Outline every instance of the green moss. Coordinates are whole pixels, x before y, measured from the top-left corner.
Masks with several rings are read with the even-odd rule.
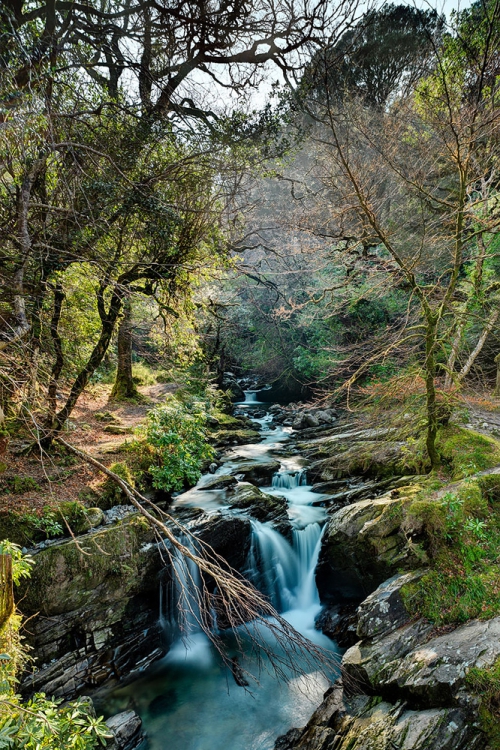
[[[491,501],[491,486],[485,490],[480,478],[466,480],[453,492],[449,492],[439,498],[428,498],[415,500],[409,508],[409,516],[414,518],[413,527],[421,526],[425,546],[431,560],[431,570],[418,581],[403,588],[403,597],[408,610],[416,615],[423,616],[439,625],[447,623],[461,623],[473,618],[489,618],[500,614],[500,562],[498,556],[500,545],[500,508],[495,500]]]
[[[75,610],[87,604],[103,582],[111,577],[119,577],[110,589],[118,600],[136,590],[145,573],[148,558],[143,544],[154,540],[154,534],[144,518],[134,515],[117,524],[99,530],[85,538],[84,544],[70,540],[44,549],[35,556],[35,564],[30,580],[23,594],[23,611],[28,613],[40,611],[47,615]]]
[[[14,494],[23,494],[31,491],[35,492],[40,490],[41,488],[36,480],[28,476],[24,477],[16,476],[5,480],[7,487],[7,491],[8,491]]]
[[[493,666],[485,668],[471,668],[466,677],[466,683],[469,689],[480,698],[480,702],[479,715],[482,728],[488,738],[488,745],[491,750],[500,750],[500,659],[497,659]]]
[[[101,488],[96,505],[102,509],[106,510],[118,505],[127,503],[127,496],[114,480],[107,478],[101,486]],[[108,468],[119,476],[123,480],[127,482],[131,487],[135,487],[135,480],[131,470],[126,462],[115,462]]]
[[[500,443],[494,439],[455,425],[449,425],[439,430],[436,446],[444,467],[449,472],[451,479],[460,479],[500,464]]]

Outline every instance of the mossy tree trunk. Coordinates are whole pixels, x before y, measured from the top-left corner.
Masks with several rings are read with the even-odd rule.
[[[132,308],[130,294],[124,299],[123,314],[118,330],[117,353],[118,357],[116,379],[111,394],[111,398],[115,400],[131,399],[136,398],[139,394],[132,375]]]
[[[496,364],[497,369],[496,372],[496,384],[494,392],[494,397],[500,398],[500,354],[498,354],[495,358],[494,360]]]
[[[428,311],[427,313],[425,374],[426,396],[427,426],[426,445],[428,455],[431,465],[431,469],[436,469],[439,465],[439,456],[436,447],[436,440],[438,429],[438,409],[435,380],[436,376],[436,351],[438,328],[439,316]]]

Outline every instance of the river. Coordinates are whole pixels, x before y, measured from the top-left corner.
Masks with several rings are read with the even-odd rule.
[[[193,618],[189,626],[189,638],[175,638],[167,655],[138,680],[116,691],[108,698],[106,707],[111,714],[132,707],[141,716],[148,739],[144,747],[153,750],[272,750],[276,738],[292,727],[304,725],[330,683],[321,672],[306,669],[302,676],[291,676],[285,681],[279,681],[264,668],[259,672],[259,684],[246,689],[238,685]],[[234,447],[216,474],[228,474],[241,458],[256,460],[270,458],[280,460],[281,467],[272,480],[272,486],[260,488],[266,493],[284,496],[288,503],[288,514],[293,527],[293,544],[268,524],[252,521],[252,543],[248,563],[248,576],[256,586],[270,597],[275,607],[300,633],[329,651],[336,652],[337,646],[313,626],[321,607],[314,576],[326,513],[323,508],[311,505],[321,497],[311,492],[300,456],[280,456],[280,449],[290,438],[291,429],[273,425],[272,416],[268,413],[258,421],[263,438],[262,442]],[[201,478],[196,489],[180,495],[175,502],[180,507],[188,505],[204,508],[208,513],[224,509],[225,490],[200,490],[211,474]],[[172,632],[171,612],[165,592],[159,591],[159,617],[166,630]],[[239,407],[250,412],[260,406],[257,392],[245,393],[245,401]],[[254,658],[250,646],[245,656],[245,667],[251,668]],[[197,570],[186,572],[191,585],[197,585]],[[227,635],[227,645],[231,648],[231,636]],[[261,637],[271,637],[265,631]]]

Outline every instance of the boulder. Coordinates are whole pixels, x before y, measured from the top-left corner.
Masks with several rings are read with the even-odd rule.
[[[194,521],[191,531],[203,541],[211,546],[217,554],[224,558],[232,568],[242,573],[246,570],[247,559],[251,543],[251,524],[248,519],[237,516],[228,516],[221,513],[216,513],[210,516],[204,515],[200,520]]]
[[[132,750],[137,747],[143,738],[141,730],[142,722],[141,718],[132,710],[127,710],[108,718],[105,723],[115,738],[105,746],[110,750]]]
[[[360,600],[401,569],[418,567],[421,562],[416,556],[401,527],[404,509],[405,497],[394,497],[391,492],[377,498],[362,500],[336,511],[331,517],[323,539],[316,575],[320,596],[324,601],[339,600]]]
[[[228,499],[229,504],[231,508],[247,511],[249,515],[261,522],[269,522],[279,523],[288,522],[287,503],[286,499],[282,497],[278,497],[264,493],[252,484],[248,483],[241,483],[232,491]]]
[[[246,481],[250,481],[257,486],[267,486],[271,485],[273,476],[280,468],[280,461],[271,459],[259,460],[247,459],[243,459],[230,467],[233,475],[242,475]]]
[[[200,485],[195,488],[197,490],[211,490],[226,489],[234,486],[238,483],[235,477],[230,475],[216,475],[209,478],[205,478]]]
[[[403,603],[401,595],[401,590],[404,585],[416,580],[421,577],[424,571],[397,575],[383,583],[359,605],[357,612],[358,616],[357,635],[361,638],[371,638],[389,633],[406,623],[410,617]]]
[[[402,698],[430,707],[445,705],[462,705],[464,701],[462,692],[465,685],[465,678],[471,668],[491,667],[500,656],[500,616],[490,620],[482,621],[476,620],[465,624],[448,633],[438,636],[419,644],[402,658],[388,662],[376,678],[377,686],[387,694],[396,694]]]
[[[482,750],[485,746],[484,736],[477,726],[471,723],[459,708],[408,710],[402,702],[392,703],[382,701],[379,697],[357,696],[347,699],[338,683],[325,694],[324,700],[303,730],[293,729],[275,742],[275,750],[465,750]]]

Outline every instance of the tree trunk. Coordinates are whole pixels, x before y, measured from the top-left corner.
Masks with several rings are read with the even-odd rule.
[[[48,398],[49,414],[54,415],[56,411],[56,397],[59,378],[63,367],[64,361],[62,342],[58,329],[62,310],[62,306],[65,296],[61,283],[59,281],[54,290],[54,300],[53,313],[51,321],[50,330],[54,348],[55,360],[51,373],[51,377],[48,389]]]
[[[491,314],[476,345],[459,374],[459,381],[463,380],[469,373],[475,360],[481,351],[488,336],[495,324],[499,316],[500,312],[499,310],[494,310]]]
[[[427,316],[425,373],[426,393],[427,426],[426,447],[432,470],[437,468],[439,464],[439,456],[435,446],[438,428],[438,409],[435,384],[436,369],[435,354],[437,335],[437,316]]]
[[[459,351],[465,325],[465,321],[462,321],[458,326],[455,336],[453,340],[450,354],[447,363],[447,369],[445,377],[444,388],[446,390],[450,390],[453,383],[453,374],[454,368]]]
[[[101,363],[107,351],[123,302],[123,293],[117,286],[113,292],[107,314],[104,310],[103,300],[104,288],[98,293],[98,306],[102,323],[100,336],[86,364],[79,373],[72,387],[69,395],[63,407],[54,416],[47,428],[47,432],[40,442],[43,448],[48,448],[69,417],[79,397],[85,388],[96,369]]]
[[[495,358],[496,368],[497,366],[496,379],[496,385],[493,396],[500,399],[500,354],[498,354]]]
[[[130,295],[124,300],[123,311],[123,315],[118,330],[118,340],[117,344],[118,354],[118,362],[115,382],[111,394],[111,398],[115,400],[135,399],[140,396],[132,376],[132,309]]]

